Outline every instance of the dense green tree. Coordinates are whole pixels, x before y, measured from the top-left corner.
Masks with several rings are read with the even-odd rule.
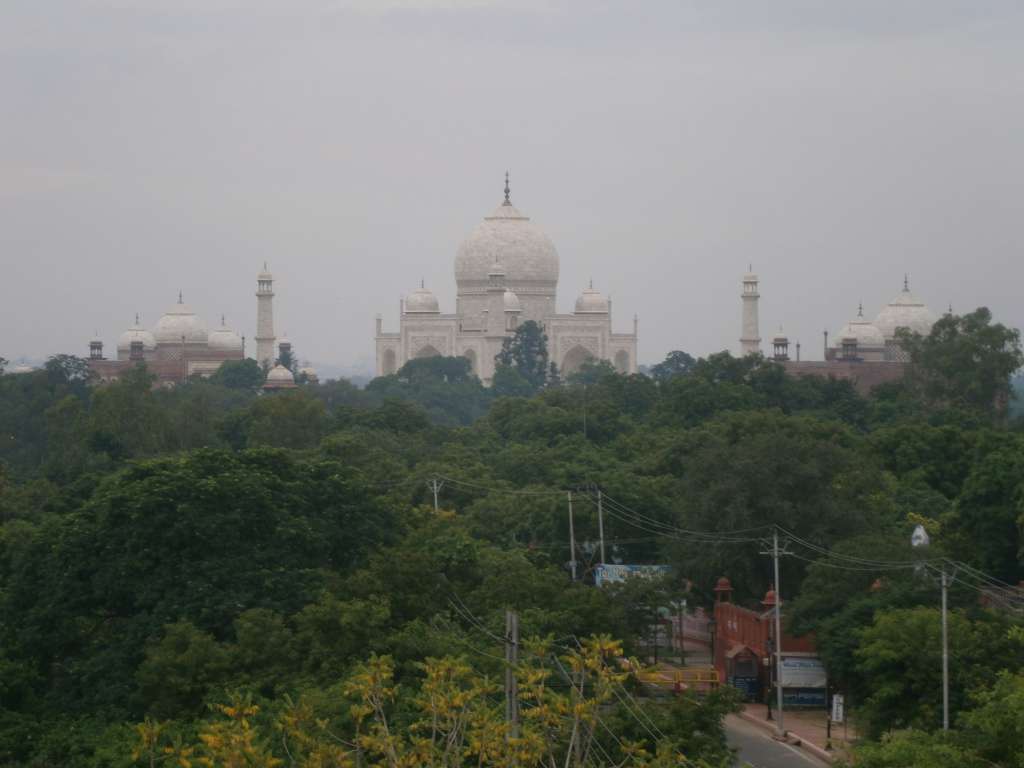
[[[693,372],[697,362],[695,358],[683,351],[676,350],[668,353],[664,361],[651,367],[650,372],[651,377],[660,382],[665,381],[676,376],[687,375]]]
[[[504,339],[501,352],[495,357],[495,364],[513,368],[528,382],[534,391],[538,391],[547,385],[551,371],[548,348],[548,338],[542,327],[534,321],[528,320],[518,326],[513,335]]]
[[[962,316],[948,314],[936,321],[927,337],[899,328],[896,335],[907,351],[911,361],[908,379],[915,392],[936,407],[954,407],[974,410],[994,416],[1005,415],[1007,404],[1012,392],[1010,381],[1013,374],[1024,365],[1024,358],[1019,331],[993,322],[990,311],[983,307]]]
[[[940,612],[937,608],[919,607],[910,609],[887,611],[877,614],[873,625],[859,633],[860,644],[855,653],[859,671],[871,693],[859,704],[859,722],[868,734],[876,737],[889,730],[907,728],[934,730],[942,725],[941,632]],[[951,611],[948,618],[950,655],[950,710],[957,714],[968,708],[971,692],[982,690],[996,681],[997,673],[1008,664],[1021,665],[1020,649],[1009,639],[1007,622],[992,614],[981,614],[973,619],[961,611]]]
[[[210,378],[210,383],[232,389],[254,391],[261,387],[266,376],[257,362],[252,357],[241,360],[230,360],[223,362],[217,370]]]
[[[315,447],[326,432],[328,423],[323,403],[303,390],[289,390],[262,397],[253,404],[248,415],[248,425],[247,444],[254,446],[267,446],[297,449]]]
[[[918,730],[899,730],[886,735],[877,743],[866,743],[855,747],[853,765],[857,768],[986,768],[991,765],[971,750],[956,743],[955,738]]]

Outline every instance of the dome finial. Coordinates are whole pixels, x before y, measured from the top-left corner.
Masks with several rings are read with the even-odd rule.
[[[593,280],[594,279],[590,278],[589,283],[589,288],[592,289],[593,289]]]
[[[226,318],[224,314],[222,313],[221,319],[221,323],[222,327],[226,327]]]
[[[863,317],[863,306],[862,302],[860,302],[858,308],[858,317]]]
[[[421,278],[421,289],[425,289],[425,279]]]
[[[909,277],[908,273],[905,273],[904,280],[904,286],[903,288],[904,292],[909,292]]]
[[[139,314],[137,311],[135,314],[135,324],[137,327],[140,323]]]
[[[183,294],[181,290],[179,290],[178,304],[183,304]]]
[[[507,205],[511,205],[510,195],[509,173],[507,169],[505,174],[505,178],[504,197],[505,195],[504,204]]]

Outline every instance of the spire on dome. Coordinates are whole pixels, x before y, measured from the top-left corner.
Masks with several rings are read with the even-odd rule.
[[[909,292],[909,278],[908,273],[905,273],[904,280],[904,284],[903,291],[905,292]]]
[[[183,294],[181,290],[179,290],[178,304],[183,304]]]
[[[863,306],[862,302],[860,302],[858,308],[858,317],[863,318]]]
[[[421,289],[424,289],[425,287],[425,281],[422,277],[421,279]]]
[[[504,196],[505,196],[504,203],[506,205],[511,205],[510,195],[509,173],[506,169],[505,179]]]
[[[222,327],[226,327],[226,319],[224,314],[222,314],[221,321],[221,325]]]
[[[140,323],[139,313],[135,312],[135,324],[137,327]]]

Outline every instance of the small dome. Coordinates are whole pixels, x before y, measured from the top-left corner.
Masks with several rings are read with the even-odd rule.
[[[864,318],[861,308],[857,316],[844,325],[836,334],[833,341],[833,348],[840,349],[844,339],[854,338],[859,348],[879,348],[885,346],[885,336],[877,326]]]
[[[908,282],[905,278],[903,291],[878,313],[874,324],[887,340],[894,338],[897,328],[905,328],[922,335],[927,335],[930,331],[937,318],[925,304],[910,291]]]
[[[575,314],[607,314],[609,310],[608,300],[601,292],[593,288],[591,283],[591,286],[583,291],[577,300],[575,306]]]
[[[521,305],[518,296],[513,291],[506,289],[503,296],[504,306],[504,310],[507,312],[521,312]]]
[[[35,369],[31,366],[25,363],[19,363],[10,370],[9,373],[14,374],[23,374],[32,373]]]
[[[726,577],[723,576],[718,579],[713,591],[716,592],[731,592],[732,588],[730,580]]]
[[[773,587],[770,587],[766,593],[762,601],[762,605],[767,608],[776,606],[776,593]]]
[[[290,388],[296,386],[293,375],[290,370],[283,366],[278,364],[268,372],[264,385],[264,389]]]
[[[154,329],[153,336],[158,344],[180,344],[184,335],[186,343],[203,344],[207,342],[208,336],[205,322],[187,305],[182,302],[179,296],[179,303],[173,305],[160,319]]]
[[[405,299],[405,313],[439,313],[439,304],[437,299],[433,292],[425,288],[421,283],[421,287],[417,289]]]
[[[141,326],[138,315],[136,315],[135,324],[120,335],[117,345],[117,351],[126,353],[130,352],[131,344],[136,341],[142,342],[144,351],[148,352],[155,349],[156,343],[155,337],[152,333]]]
[[[222,316],[222,325],[209,334],[208,345],[211,351],[238,352],[242,351],[243,343],[241,337],[233,330],[226,326],[225,320]]]

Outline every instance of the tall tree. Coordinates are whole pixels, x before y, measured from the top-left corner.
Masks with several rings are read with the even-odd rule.
[[[498,365],[515,369],[530,385],[535,392],[547,386],[551,371],[548,348],[548,338],[542,327],[534,321],[528,320],[518,326],[513,336],[504,338],[501,352],[494,358]]]
[[[955,407],[984,413],[997,417],[1005,415],[1012,394],[1011,377],[1024,363],[1020,331],[992,321],[991,313],[985,306],[965,315],[947,314],[936,322],[927,337],[901,328],[897,332],[897,337],[910,356],[911,364],[908,370],[908,383],[931,404],[941,407]]]
[[[675,350],[668,353],[664,361],[651,367],[650,374],[656,381],[664,381],[675,376],[686,375],[694,371],[697,361],[690,355],[684,351]]]

